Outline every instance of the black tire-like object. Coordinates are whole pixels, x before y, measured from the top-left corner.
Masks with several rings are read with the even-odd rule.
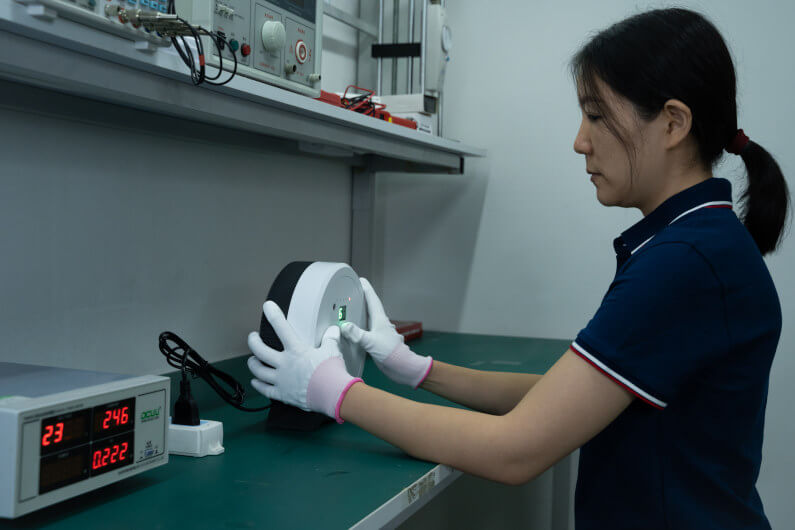
[[[308,412],[287,404],[273,400],[269,411],[266,425],[267,429],[277,429],[299,431],[312,431],[331,421],[326,415],[314,412]],[[273,300],[287,316],[293,293],[300,278],[304,272],[313,262],[291,262],[282,269],[272,284],[267,296],[267,300]],[[262,312],[259,333],[261,338],[266,345],[278,351],[283,351],[283,344]]]

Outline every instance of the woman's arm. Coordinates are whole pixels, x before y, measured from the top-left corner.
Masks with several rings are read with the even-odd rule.
[[[504,414],[511,410],[539,379],[540,375],[487,372],[458,367],[437,361],[425,356],[419,355],[410,350],[389,319],[380,300],[368,281],[362,277],[360,281],[367,304],[370,326],[370,330],[364,330],[349,321],[341,326],[341,335],[368,352],[380,370],[392,381],[414,387],[418,385],[427,390],[452,401],[477,410],[495,414]]]
[[[342,417],[420,459],[446,464],[471,474],[508,484],[520,484],[533,479],[609,425],[635,399],[632,395],[569,350],[530,390],[510,412],[501,416],[418,403],[398,397],[360,383],[354,384],[344,398],[340,412]]]
[[[248,341],[253,355],[247,362],[254,377],[251,384],[267,397],[309,410],[321,412],[340,421],[348,420],[419,458],[446,464],[472,474],[509,484],[519,484],[534,478],[570,452],[583,444],[611,423],[635,399],[630,393],[569,350],[530,390],[511,411],[502,416],[417,403],[397,397],[370,387],[348,373],[339,350],[340,330],[334,325],[325,332],[319,348],[304,342],[287,321],[280,308],[272,300],[263,304],[263,312],[284,346],[283,352],[264,344],[258,332],[249,333]]]
[[[421,388],[459,404],[483,412],[500,415],[510,412],[542,376],[535,374],[493,372],[469,369],[434,360],[432,369],[422,384]]]

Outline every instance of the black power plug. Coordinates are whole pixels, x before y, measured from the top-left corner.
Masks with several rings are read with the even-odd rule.
[[[200,424],[200,419],[198,405],[191,393],[190,382],[185,371],[182,371],[182,379],[180,383],[180,394],[175,404],[172,419],[173,424],[196,426]]]
[[[206,361],[181,338],[173,332],[165,331],[160,334],[158,341],[160,351],[166,358],[169,365],[180,370],[182,374],[182,379],[180,385],[180,394],[175,405],[171,423],[196,426],[200,424],[198,406],[191,393],[188,373],[194,378],[199,377],[203,379],[224,401],[240,410],[248,412],[258,412],[268,409],[271,405],[255,408],[244,407],[245,391],[244,386],[228,374],[216,368]]]

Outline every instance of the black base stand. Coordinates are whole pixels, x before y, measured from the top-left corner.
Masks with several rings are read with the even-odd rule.
[[[278,401],[273,401],[267,417],[266,428],[306,432],[313,431],[332,420],[323,414],[305,411]],[[282,310],[287,315],[294,290],[302,274],[312,262],[293,262],[284,267],[277,276],[269,291],[267,299],[275,302]],[[262,313],[259,334],[265,344],[270,347],[279,351],[283,351],[283,346],[275,332]]]
[[[322,413],[308,412],[286,404],[277,401],[273,401],[267,417],[266,426],[267,430],[286,430],[304,432],[314,431],[333,420]]]

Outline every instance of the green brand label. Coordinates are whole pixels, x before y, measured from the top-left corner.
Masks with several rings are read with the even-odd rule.
[[[141,422],[153,421],[159,418],[161,411],[161,407],[154,409],[148,410],[141,412]]]

